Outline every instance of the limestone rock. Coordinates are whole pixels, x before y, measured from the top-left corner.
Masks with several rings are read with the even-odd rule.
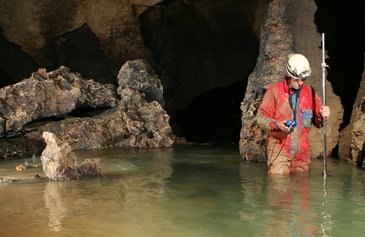
[[[100,158],[86,159],[81,164],[77,164],[77,158],[75,154],[72,150],[68,143],[63,141],[54,134],[48,132],[44,132],[42,137],[46,140],[47,145],[43,152],[41,156],[42,166],[44,171],[49,179],[54,180],[64,180],[77,179],[82,176],[95,176],[100,175],[101,171],[100,162]]]
[[[77,167],[76,165],[77,159],[75,155],[72,151],[70,147],[67,143],[63,142],[53,134],[48,132],[44,132],[42,137],[46,140],[47,145],[43,152],[41,156],[42,166],[45,173],[49,179],[54,180],[61,180],[76,179],[80,176],[77,171]]]
[[[100,159],[99,158],[95,158],[93,159],[87,159],[79,165],[77,166],[77,170],[80,175],[83,176],[93,176],[100,175],[101,173],[100,163]]]
[[[274,82],[280,81],[285,73],[285,66],[288,54],[294,51],[292,35],[289,30],[289,25],[285,19],[287,14],[286,9],[280,2],[284,2],[284,6],[289,1],[272,1],[269,6],[261,34],[262,43],[260,52],[254,72],[249,77],[244,100],[241,104],[242,116],[242,128],[240,134],[240,140],[239,145],[241,156],[248,161],[262,161],[266,160],[266,136],[256,124],[256,114],[258,107],[263,95],[270,84]]]
[[[339,158],[343,160],[350,160],[354,163],[357,164],[361,163],[361,159],[364,159],[364,154],[358,153],[362,150],[363,152],[365,148],[361,148],[361,144],[353,140],[362,140],[357,136],[362,133],[361,128],[361,121],[365,112],[365,102],[364,104],[365,96],[365,72],[363,72],[362,77],[355,102],[353,106],[350,123],[341,131],[339,143]],[[363,158],[358,157],[359,155]]]
[[[0,98],[4,98],[4,102],[0,107],[4,109],[4,118],[6,118],[6,132],[10,135],[0,140],[0,156],[6,159],[36,155],[40,155],[46,145],[41,135],[45,132],[51,132],[69,145],[71,150],[90,149],[104,149],[116,147],[130,148],[135,147],[169,147],[173,145],[175,137],[169,124],[170,117],[163,108],[163,89],[161,83],[156,75],[145,61],[137,60],[124,64],[119,75],[121,85],[117,87],[109,84],[104,85],[85,79],[63,67],[55,71],[47,73],[43,70],[33,73],[32,77],[16,84],[0,89]]]
[[[125,88],[132,88],[142,93],[144,93],[146,101],[150,102],[154,100],[158,102],[159,104],[164,105],[163,92],[163,88],[160,80],[153,70],[145,60],[136,60],[132,61],[127,61],[121,68],[118,75],[118,82],[120,89]]]
[[[358,115],[356,120],[353,125],[353,128],[351,132],[352,136],[351,143],[351,153],[352,161],[354,164],[358,164],[362,166],[363,167],[365,167],[365,159],[364,161],[365,155],[365,97],[363,97],[358,109]]]
[[[62,118],[77,109],[98,109],[116,106],[116,98],[115,87],[110,84],[105,85],[97,83],[92,80],[86,80],[76,73],[72,73],[67,67],[61,67],[54,71],[47,73],[43,70],[33,73],[29,79],[25,79],[18,83],[4,87],[0,89],[0,101],[1,99],[0,109],[6,118],[6,133],[7,137],[17,136],[23,133],[26,125],[29,123],[50,118]]]

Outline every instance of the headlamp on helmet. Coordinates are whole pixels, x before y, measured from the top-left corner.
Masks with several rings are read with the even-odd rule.
[[[287,70],[288,75],[296,79],[305,79],[311,75],[311,70],[309,62],[306,57],[301,54],[290,54],[288,59],[286,71]]]

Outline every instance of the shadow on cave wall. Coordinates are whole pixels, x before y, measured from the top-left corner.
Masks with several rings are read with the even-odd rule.
[[[48,42],[45,46],[47,54],[47,67],[51,70],[55,70],[61,66],[61,65],[69,67],[71,71],[80,73],[83,77],[95,80],[99,82],[116,84],[116,77],[119,69],[106,57],[102,51],[97,37],[88,26],[86,23],[83,26],[73,31],[60,36],[53,40]]]
[[[4,36],[0,35],[0,72],[1,78],[0,83],[0,87],[6,86],[10,84],[14,84],[23,79],[30,77],[31,73],[37,70],[38,68],[36,64],[29,55],[23,52],[20,47],[8,41]]]

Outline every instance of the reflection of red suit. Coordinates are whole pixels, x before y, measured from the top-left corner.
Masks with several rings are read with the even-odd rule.
[[[295,109],[292,108],[289,101],[292,97],[289,96],[294,92],[289,89],[288,82],[289,78],[285,78],[284,80],[273,84],[267,90],[259,107],[257,115],[257,122],[260,128],[268,132],[268,144],[267,148],[269,172],[280,173],[290,171],[295,172],[299,167],[304,171],[308,171],[310,162],[308,144],[309,146],[309,132],[312,124],[318,128],[322,126],[323,120],[320,114],[320,109],[322,102],[311,86],[303,84],[299,92],[299,96],[296,101],[297,123],[293,132],[289,134],[285,134],[278,129],[276,123],[283,120],[294,119]]]
[[[266,229],[265,233],[259,236],[269,237],[276,236],[284,237],[288,236],[319,236],[320,230],[320,225],[313,214],[310,209],[311,197],[311,182],[309,176],[306,174],[296,174],[298,175],[286,176],[276,176],[268,178],[267,189],[267,199],[270,207],[276,210],[280,210],[277,214],[267,218],[266,225]]]

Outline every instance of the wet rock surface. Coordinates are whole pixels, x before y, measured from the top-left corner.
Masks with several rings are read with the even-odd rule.
[[[77,170],[77,158],[67,143],[63,142],[59,139],[52,133],[44,132],[43,137],[47,143],[46,147],[42,153],[41,158],[43,170],[49,179],[54,180],[61,180],[76,179],[80,176]]]
[[[66,180],[77,179],[82,176],[95,176],[100,175],[101,171],[100,162],[100,158],[87,159],[79,165],[77,162],[77,158],[75,154],[67,142],[61,141],[58,137],[53,134],[48,132],[44,132],[43,137],[47,144],[46,148],[44,149],[40,158],[41,158],[43,170],[48,178],[51,180]]]

